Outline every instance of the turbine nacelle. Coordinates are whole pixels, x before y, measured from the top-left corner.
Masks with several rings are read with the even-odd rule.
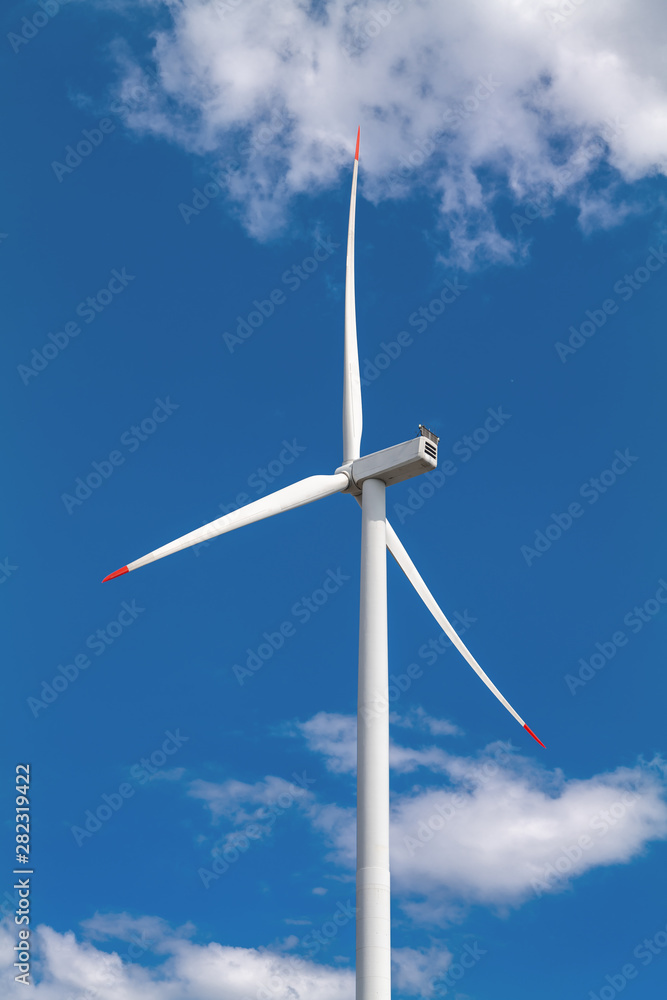
[[[437,465],[437,436],[420,425],[420,436],[410,440],[347,462],[336,470],[336,474],[342,473],[348,476],[349,484],[344,491],[356,496],[361,496],[363,482],[370,479],[380,480],[387,486],[404,481],[426,472],[432,471]]]

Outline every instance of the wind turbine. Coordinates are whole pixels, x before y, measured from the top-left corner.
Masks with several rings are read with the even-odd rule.
[[[103,582],[118,577],[178,551],[230,531],[336,493],[348,493],[358,499],[362,512],[357,740],[357,895],[356,1000],[391,1000],[390,955],[389,788],[389,726],[386,549],[391,553],[445,634],[492,693],[535,740],[544,745],[493,684],[444,615],[385,516],[385,487],[436,468],[438,437],[421,425],[419,437],[361,457],[362,407],[356,324],[354,273],[355,216],[360,134],[358,129],[352,182],[346,264],[344,343],[343,462],[333,475],[312,476],[238,509],[184,535],[111,573]]]

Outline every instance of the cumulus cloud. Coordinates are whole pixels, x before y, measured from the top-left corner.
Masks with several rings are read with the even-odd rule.
[[[631,863],[645,853],[652,841],[667,839],[666,764],[659,758],[584,778],[568,779],[560,770],[549,770],[520,755],[512,744],[494,743],[475,756],[453,754],[440,747],[394,748],[395,769],[405,772],[420,766],[429,781],[392,795],[391,862],[394,899],[418,930],[462,920],[472,904],[504,908],[566,889],[583,874],[597,867]],[[288,920],[307,927],[303,936],[290,935],[282,944],[256,948],[196,943],[196,928],[189,922],[175,929],[158,917],[99,913],[81,923],[82,934],[60,933],[46,926],[36,928],[33,968],[36,1000],[66,1000],[80,995],[88,1000],[204,1000],[222,995],[228,1000],[271,997],[275,1000],[353,1000],[353,974],[347,969],[317,963],[307,945],[314,930],[311,921]],[[352,883],[355,857],[355,809],[326,800],[323,791],[270,775],[258,783],[195,781],[189,791],[209,809],[212,825],[271,822],[257,811],[294,802],[327,848],[332,878]],[[427,997],[439,994],[435,982],[446,979],[456,961],[444,942],[432,940],[426,946],[397,948],[393,953],[395,985],[405,995]],[[354,717],[319,713],[298,730],[310,749],[332,763],[331,772],[346,778],[353,767]],[[0,927],[0,973],[4,997],[21,997],[12,966],[16,927],[7,919]],[[419,711],[406,728],[415,732],[415,719],[426,731],[444,728]],[[341,905],[352,920],[353,896]]]
[[[475,757],[452,754],[437,746],[414,748],[391,745],[391,768],[401,775],[421,768],[431,773],[428,784],[392,794],[391,841],[392,886],[399,902],[419,922],[451,919],[472,903],[506,907],[567,888],[575,878],[596,867],[627,863],[639,857],[651,841],[667,839],[667,811],[664,763],[659,759],[582,779],[569,779],[559,770],[549,770],[520,755],[512,744],[494,743]],[[354,767],[355,717],[320,713],[299,727],[310,750],[323,755],[331,772],[348,774]],[[309,805],[310,820],[331,847],[330,859],[348,867],[354,864],[354,811],[314,800]],[[415,719],[429,720],[425,713],[417,712]]]
[[[35,978],[31,994],[38,1000],[176,1000],[240,1000],[269,997],[273,1000],[354,1000],[354,972],[271,950],[225,946],[217,943],[201,945],[192,942],[157,918],[146,917],[134,920],[124,913],[92,918],[86,925],[98,941],[107,938],[125,941],[150,928],[153,964],[145,967],[114,951],[107,952],[70,932],[62,934],[44,925],[37,928],[33,938],[40,960],[32,965]],[[12,950],[15,939],[12,925],[5,922],[0,925],[0,977],[3,997],[13,1000],[24,996],[25,986],[14,982]]]
[[[392,877],[397,892],[409,896],[408,910],[424,919],[441,917],[448,901],[508,906],[566,888],[575,878],[596,867],[627,863],[641,855],[651,841],[667,838],[667,805],[664,798],[664,785],[655,772],[640,765],[633,768],[624,767],[586,779],[567,779],[559,772],[540,769],[518,756],[499,763],[490,757],[477,763],[476,775],[454,762],[449,772],[452,785],[444,789],[429,789],[398,797],[392,815]]]
[[[659,759],[582,779],[568,779],[558,771],[549,771],[516,754],[511,746],[495,743],[475,758],[445,755],[439,787],[419,787],[393,797],[391,824],[393,894],[415,926],[442,925],[462,918],[472,903],[504,907],[565,889],[575,878],[596,867],[627,863],[641,856],[651,841],[667,838],[664,762]],[[275,1000],[353,1000],[353,973],[300,957],[308,939],[291,936],[278,948],[247,948],[194,942],[195,928],[189,923],[174,930],[161,918],[123,914],[98,914],[83,923],[84,939],[43,926],[35,929],[35,1000],[65,1000],[82,994],[88,1000],[205,1000],[224,995],[227,1000],[262,997],[262,988]],[[426,948],[401,947],[393,952],[395,986],[407,995],[429,997],[438,993],[433,983],[451,967],[452,955],[442,942]],[[318,801],[311,791],[302,797],[301,807],[332,849],[330,859],[351,872],[354,864],[354,810]],[[243,798],[267,801],[267,781],[225,790],[216,798],[209,787],[198,789],[234,820]],[[12,953],[16,929],[8,919],[0,927],[0,972],[4,997],[23,996],[13,978]],[[141,964],[150,950],[150,964]]]
[[[667,839],[667,803],[665,799],[665,767],[660,758],[581,779],[569,779],[558,769],[550,770],[519,754],[511,743],[495,742],[474,757],[454,754],[438,746],[404,746],[390,743],[390,764],[394,775],[420,774],[420,785],[393,790],[391,818],[391,863],[393,888],[398,902],[419,922],[452,919],[472,904],[507,906],[566,889],[576,879],[595,867],[629,863],[639,857],[652,841]],[[271,776],[252,785],[234,781],[221,783],[193,782],[189,793],[205,801],[215,822],[226,817],[237,831],[241,824],[254,824],[269,833],[276,816],[265,814],[268,806],[282,803],[283,808],[294,802],[326,845],[326,860],[352,875],[355,861],[355,808],[330,801],[318,791]],[[322,712],[292,728],[334,775],[349,776],[356,770],[356,717]],[[424,730],[448,733],[449,727],[418,709],[408,717],[408,730],[418,723]],[[226,837],[233,844],[234,832]]]
[[[429,950],[409,948],[392,949],[392,985],[396,990],[411,996],[431,997],[438,995],[442,996],[442,990],[436,987],[433,980],[442,975],[450,967],[453,955],[447,948],[440,946],[432,946]]]
[[[482,0],[474,4],[443,4],[435,0],[402,0],[393,13],[377,0],[262,3],[257,0],[144,0],[147,10],[171,15],[170,27],[154,27],[153,82],[122,47],[117,48],[120,72],[119,93],[127,105],[127,123],[140,133],[166,138],[202,158],[216,172],[249,232],[262,240],[286,227],[291,199],[339,184],[341,169],[349,171],[357,122],[362,125],[362,193],[374,201],[425,191],[434,201],[443,259],[461,266],[516,259],[523,250],[515,228],[498,221],[498,197],[547,199],[546,213],[562,198],[577,206],[585,228],[613,225],[641,205],[626,185],[667,170],[667,87],[662,43],[664,10],[660,0],[603,0],[577,5],[565,16],[556,0]]]
[[[355,996],[354,971],[315,962],[311,957],[300,957],[299,950],[313,951],[314,932],[311,927],[302,938],[292,934],[277,948],[231,947],[216,943],[200,945],[191,940],[197,930],[191,923],[175,930],[165,921],[152,915],[135,918],[126,913],[97,914],[81,924],[82,934],[60,933],[45,925],[37,927],[32,940],[40,959],[33,961],[32,990],[36,1000],[220,1000],[348,1000]],[[447,948],[433,944],[426,949],[402,948],[392,950],[393,982],[402,995],[420,997],[437,995],[432,982],[450,967],[453,955]],[[3,997],[12,1000],[22,997],[25,987],[13,981],[12,949],[15,938],[13,925],[6,920],[0,923],[0,982]],[[348,922],[354,918],[353,900],[331,910]],[[141,959],[150,957],[150,966],[140,964]]]

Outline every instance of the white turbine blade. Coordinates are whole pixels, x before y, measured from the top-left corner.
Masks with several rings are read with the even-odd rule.
[[[306,504],[344,490],[348,485],[349,479],[343,472],[332,475],[312,476],[251,503],[186,534],[146,555],[109,575],[102,582],[109,580],[171,554],[219,535],[249,524]]]
[[[363,419],[357,337],[355,299],[354,253],[356,197],[360,133],[360,127],[357,136],[351,195],[346,262],[344,347],[344,389],[343,412],[343,461],[347,462],[359,458]]]
[[[481,680],[519,723],[540,745],[544,747],[542,742],[518,714],[495,686],[469,651],[438,605],[392,527],[387,521],[386,528],[387,546],[390,552],[413,586],[435,619],[452,643],[459,651]]]

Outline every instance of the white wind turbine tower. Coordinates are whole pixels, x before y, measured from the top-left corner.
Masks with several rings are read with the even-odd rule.
[[[267,496],[184,535],[107,576],[104,582],[178,551],[224,533],[339,492],[354,495],[362,509],[358,693],[357,800],[357,900],[356,1000],[391,1000],[390,955],[389,792],[389,722],[386,557],[387,548],[448,638],[494,695],[533,738],[542,743],[492,683],[444,615],[385,516],[385,487],[436,468],[438,438],[420,424],[420,436],[360,458],[362,407],[356,327],[354,276],[354,236],[359,147],[358,131],[355,154],[349,220],[346,268],[344,351],[343,462],[333,475],[312,476]]]

